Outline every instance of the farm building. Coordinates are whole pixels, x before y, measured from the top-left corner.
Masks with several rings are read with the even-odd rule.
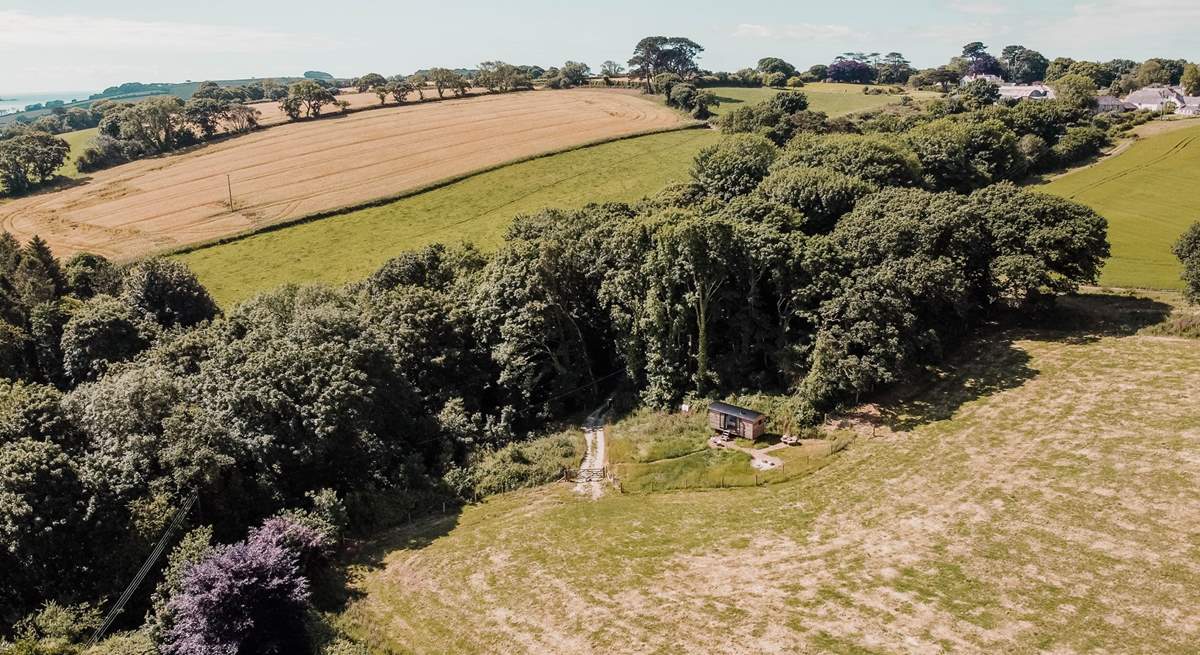
[[[1005,80],[1000,76],[989,74],[969,74],[960,79],[960,86],[965,86],[977,80],[985,80],[997,86],[1005,85]]]
[[[1125,98],[1125,102],[1134,106],[1138,109],[1145,109],[1155,111],[1166,111],[1173,108],[1174,114],[1195,115],[1200,114],[1200,97],[1186,95],[1185,91],[1180,87],[1147,87],[1132,93]]]
[[[766,416],[756,411],[721,402],[714,402],[709,406],[708,415],[709,425],[717,432],[727,436],[755,440],[762,435],[765,429]]]
[[[1056,95],[1054,90],[1041,83],[1035,83],[1028,85],[1022,85],[1018,84],[1010,85],[1000,85],[999,92],[1001,97],[1017,100],[1039,100],[1054,99]]]
[[[1116,97],[1109,95],[1102,95],[1097,98],[1097,113],[1131,111],[1137,109],[1137,106],[1131,103],[1125,102]]]

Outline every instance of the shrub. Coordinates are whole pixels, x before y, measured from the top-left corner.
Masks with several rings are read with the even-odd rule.
[[[165,327],[189,327],[216,316],[219,310],[207,291],[187,266],[177,261],[161,258],[153,258],[136,263],[126,274],[123,284],[121,298],[133,308],[151,317],[156,322]]]
[[[1108,142],[1107,134],[1102,129],[1092,126],[1069,127],[1065,133],[1051,149],[1054,161],[1061,166],[1066,166],[1083,161],[1096,155]]]
[[[782,87],[786,83],[788,78],[784,73],[778,72],[762,73],[762,82],[763,86],[772,87]]]
[[[798,76],[793,76],[788,78],[786,82],[786,86],[790,88],[802,88],[805,84],[802,78]]]
[[[62,338],[63,364],[66,374],[77,383],[98,378],[114,363],[130,359],[149,344],[148,332],[129,306],[109,296],[101,295],[90,300],[79,309],[65,325]]]
[[[67,289],[72,295],[85,300],[99,294],[115,295],[120,292],[121,276],[119,268],[103,256],[87,253],[76,253],[63,265],[63,273]]]
[[[271,519],[242,542],[217,548],[206,558],[188,568],[183,578],[180,590],[167,604],[174,618],[163,649],[169,655],[214,655],[220,653],[276,653],[307,652],[308,644],[305,617],[309,596],[309,582],[301,575],[300,562],[302,551],[321,544],[320,536],[310,529],[282,519]]]
[[[668,97],[668,104],[687,110],[693,109],[695,105],[695,98],[697,94],[697,90],[694,85],[686,83],[677,83],[672,85]]]
[[[915,128],[906,134],[905,141],[915,151],[924,171],[925,182],[931,189],[968,191],[1000,181],[1019,178],[1025,172],[1027,163],[1018,148],[1016,135],[999,120],[986,120],[979,122],[966,122],[954,117],[947,117]]]
[[[767,101],[768,106],[781,112],[786,115],[790,115],[807,109],[809,103],[805,93],[798,91],[785,91],[777,94]]]
[[[681,82],[682,78],[678,75],[674,73],[660,73],[651,78],[651,85],[654,92],[669,97],[672,87],[676,84]]]
[[[1018,142],[1018,149],[1023,157],[1029,162],[1030,169],[1035,170],[1039,170],[1046,165],[1049,160],[1047,156],[1050,151],[1045,139],[1035,134],[1024,134]]]
[[[807,109],[808,103],[805,94],[799,91],[784,91],[764,102],[749,106],[740,107],[721,117],[720,126],[725,133],[756,133],[768,138],[778,145],[785,143],[795,132],[797,128],[791,119],[794,115]]]
[[[1183,268],[1181,277],[1185,284],[1185,296],[1188,301],[1194,304],[1200,304],[1200,221],[1192,224],[1176,243],[1173,247],[1173,252],[1180,261]]]
[[[760,136],[747,134],[729,136],[717,144],[706,147],[697,154],[691,170],[691,178],[708,193],[726,200],[753,191],[766,175],[777,154],[777,149],[769,140]]]
[[[810,233],[825,232],[832,228],[837,219],[851,210],[859,199],[876,191],[876,187],[860,178],[842,174],[831,169],[803,166],[793,166],[774,171],[757,187],[759,193],[772,200],[796,209],[806,217],[805,232]]]
[[[131,139],[122,139],[100,133],[92,142],[79,156],[76,161],[76,168],[82,172],[90,172],[114,166],[141,158],[153,154],[153,150],[140,141]]]
[[[921,166],[912,150],[896,139],[878,135],[837,134],[824,136],[811,134],[797,134],[788,144],[783,153],[776,161],[773,168],[778,169],[798,165],[818,167],[822,166],[843,174],[855,176],[879,186],[915,186],[921,181]]]
[[[561,478],[566,469],[576,466],[583,454],[582,441],[576,433],[565,432],[520,443],[513,443],[496,450],[482,452],[472,459],[467,468],[454,470],[447,474],[446,481],[461,498],[482,497],[521,488],[541,485]]]

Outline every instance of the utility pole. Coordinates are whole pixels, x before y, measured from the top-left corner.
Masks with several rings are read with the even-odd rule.
[[[232,195],[230,178],[229,174],[226,174],[227,184],[228,197],[229,207],[230,212],[234,212],[234,208]]]

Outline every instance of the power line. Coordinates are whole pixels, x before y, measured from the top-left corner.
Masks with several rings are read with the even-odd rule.
[[[121,612],[136,590],[142,583],[166,548],[171,535],[181,526],[184,519],[197,500],[198,494],[194,491],[176,513],[173,519],[166,529],[158,542],[134,578],[125,589],[117,602],[107,614],[103,622],[92,635],[87,644],[89,648],[97,643],[111,626]]]

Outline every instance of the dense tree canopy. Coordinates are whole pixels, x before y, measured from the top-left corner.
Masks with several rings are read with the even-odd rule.
[[[9,194],[18,194],[27,192],[50,181],[55,176],[56,172],[66,161],[70,148],[66,141],[44,132],[30,132],[0,141],[0,189]]]

